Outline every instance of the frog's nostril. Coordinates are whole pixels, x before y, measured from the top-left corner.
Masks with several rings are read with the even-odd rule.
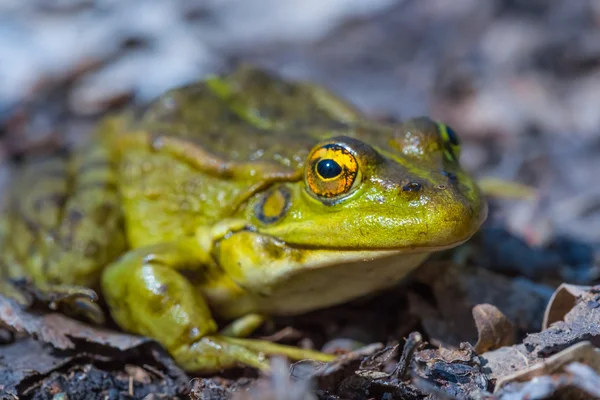
[[[402,191],[409,192],[416,192],[421,190],[422,189],[422,185],[416,182],[410,182],[402,187]]]

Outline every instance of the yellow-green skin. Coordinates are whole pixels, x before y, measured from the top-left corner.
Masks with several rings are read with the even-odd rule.
[[[366,121],[354,108],[318,86],[289,82],[250,67],[242,67],[227,77],[216,77],[168,92],[145,108],[105,120],[91,144],[64,155],[26,164],[13,186],[0,251],[6,291],[11,291],[8,278],[29,277],[52,304],[101,322],[102,314],[95,302],[95,292],[102,294],[115,321],[125,330],[152,337],[164,345],[183,367],[191,371],[212,371],[241,364],[267,368],[263,354],[280,353],[296,358],[330,359],[330,355],[241,338],[260,323],[262,315],[295,314],[339,303],[393,285],[425,259],[429,253],[461,244],[476,232],[486,215],[486,205],[474,181],[458,164],[458,149],[445,126],[424,118],[410,120],[399,126]],[[318,198],[304,180],[308,153],[324,141],[341,144],[353,154],[359,164],[360,182],[348,195],[333,199]],[[287,196],[275,212],[268,201],[279,189]],[[223,321],[241,318],[219,334],[213,315]]]

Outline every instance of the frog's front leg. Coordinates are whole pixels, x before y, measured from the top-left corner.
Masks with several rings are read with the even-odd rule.
[[[207,262],[208,257],[196,240],[186,239],[181,241],[156,245],[131,251],[105,269],[102,279],[103,292],[113,317],[120,326],[129,331],[154,338],[164,346],[185,370],[209,372],[240,365],[247,365],[262,369],[269,368],[263,354],[283,354],[295,359],[308,358],[322,354],[267,342],[225,337],[217,333],[217,327],[202,293],[180,272],[192,270],[208,280],[218,267]]]

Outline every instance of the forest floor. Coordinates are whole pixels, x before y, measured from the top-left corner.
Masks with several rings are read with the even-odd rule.
[[[241,1],[172,3],[72,1],[45,4],[34,1],[7,3],[0,12],[0,154],[0,184],[7,184],[13,162],[82,139],[105,113],[148,100],[166,89],[246,61],[278,72],[287,77],[321,83],[353,102],[372,118],[394,121],[425,114],[449,124],[461,135],[461,164],[485,184],[493,184],[495,178],[525,184],[535,191],[532,197],[490,196],[490,216],[480,232],[467,244],[432,258],[396,288],[343,305],[293,318],[276,318],[260,329],[256,336],[308,347],[334,349],[347,355],[328,365],[305,362],[289,365],[284,360],[274,359],[272,375],[263,376],[247,368],[199,378],[183,373],[153,341],[110,330],[99,330],[57,314],[26,313],[5,298],[0,299],[0,320],[20,334],[0,333],[0,394],[6,398],[39,399],[82,399],[86,398],[125,399],[195,398],[200,399],[421,399],[425,398],[562,399],[600,398],[600,236],[600,111],[600,3],[596,1],[458,0],[376,0],[367,7],[358,0],[276,2],[271,0],[255,0],[250,8]]]

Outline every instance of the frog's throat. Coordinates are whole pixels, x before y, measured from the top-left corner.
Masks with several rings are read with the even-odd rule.
[[[282,253],[262,254],[256,257],[238,252],[234,256],[226,246],[222,249],[229,254],[227,272],[236,284],[249,294],[256,311],[277,315],[293,315],[342,303],[361,296],[391,287],[397,283],[429,257],[429,251],[404,254],[398,250],[365,250],[348,251],[313,249],[292,250]]]

